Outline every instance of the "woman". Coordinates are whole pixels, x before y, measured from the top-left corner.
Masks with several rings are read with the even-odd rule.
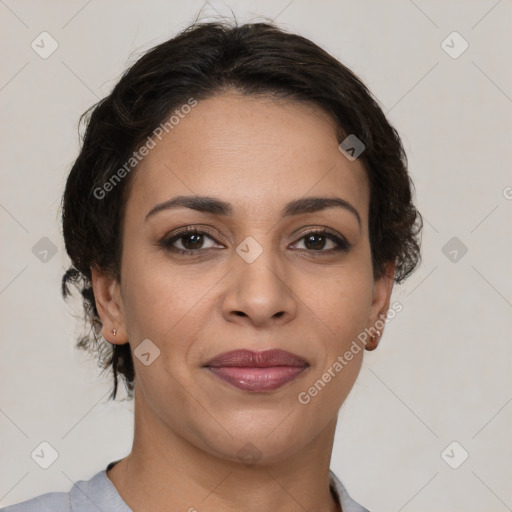
[[[105,368],[113,370],[115,399],[119,377],[135,402],[135,434],[131,453],[65,493],[51,493],[5,508],[5,512],[37,511],[232,511],[363,511],[329,468],[338,412],[358,376],[364,351],[376,349],[384,331],[393,284],[403,281],[418,265],[421,218],[413,204],[405,154],[399,137],[365,86],[352,72],[309,40],[266,24],[229,25],[211,23],[194,25],[146,54],[126,72],[112,92],[92,109],[80,153],[70,172],[63,199],[63,233],[72,265],[63,278],[64,297],[71,282],[82,290],[85,312],[93,328],[77,345],[97,352]]]

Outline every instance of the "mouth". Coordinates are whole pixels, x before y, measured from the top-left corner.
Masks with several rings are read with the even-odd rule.
[[[260,352],[256,352],[248,350],[238,350],[220,354],[204,365],[213,375],[230,384],[245,391],[259,392],[272,391],[297,378],[309,367],[308,363],[298,355],[278,349],[273,349]]]

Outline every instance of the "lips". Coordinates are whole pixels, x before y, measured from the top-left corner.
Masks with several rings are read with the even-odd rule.
[[[289,352],[277,349],[273,349],[260,352],[256,352],[248,350],[238,350],[220,354],[204,365],[213,375],[238,388],[246,391],[261,392],[274,390],[296,378],[308,368],[309,364],[301,357]]]

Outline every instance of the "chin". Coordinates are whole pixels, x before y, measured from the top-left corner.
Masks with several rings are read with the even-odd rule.
[[[320,427],[317,432],[309,432],[310,424],[307,431],[303,429],[304,423],[293,419],[282,411],[273,415],[267,415],[265,422],[255,415],[247,415],[245,419],[254,418],[253,422],[247,421],[234,423],[217,419],[233,437],[229,436],[225,431],[220,436],[217,429],[203,434],[205,449],[213,455],[234,462],[238,462],[247,466],[260,465],[272,465],[285,461],[298,452],[319,433]]]

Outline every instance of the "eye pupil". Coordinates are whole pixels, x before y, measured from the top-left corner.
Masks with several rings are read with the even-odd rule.
[[[325,236],[324,236],[320,234],[310,234],[312,235],[308,235],[305,239],[305,244],[306,248],[311,249],[320,249],[324,248],[325,244]],[[320,242],[315,243],[313,239],[320,239]],[[309,243],[312,242],[312,244]]]
[[[187,234],[182,236],[183,242],[182,240],[183,246],[187,249],[191,250],[195,249],[200,248],[203,242],[203,236],[202,234],[194,233],[190,233],[192,234]],[[192,241],[192,243],[191,244],[186,241]]]

